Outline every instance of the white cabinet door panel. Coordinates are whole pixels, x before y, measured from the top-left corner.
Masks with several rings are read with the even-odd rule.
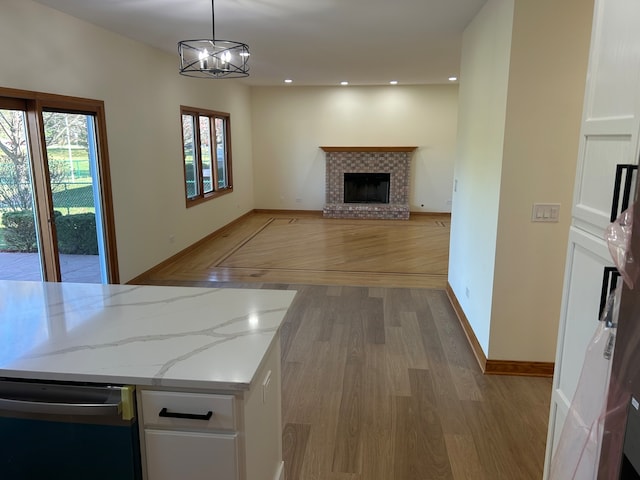
[[[587,349],[598,327],[600,303],[604,269],[613,265],[606,242],[576,227],[571,227],[570,231],[561,314],[562,320],[560,324],[553,385],[544,479],[548,476],[552,455],[555,449],[578,384]]]
[[[219,434],[191,432],[146,429],[145,434],[145,441],[147,461],[147,480],[237,480],[238,476],[237,447],[237,434]]]
[[[636,22],[640,15],[640,3],[636,0],[596,0],[580,144],[575,186],[573,215],[588,230],[599,236],[610,221],[613,188],[616,164],[638,164],[638,137],[640,126],[640,31]]]
[[[562,432],[562,428],[566,419],[568,412],[568,407],[565,407],[564,402],[557,402],[553,401],[552,406],[550,420],[549,436],[547,440],[552,447],[552,451],[555,452]]]
[[[579,379],[586,350],[598,326],[600,301],[604,268],[613,265],[606,243],[572,227],[569,236],[568,266],[570,266],[566,280],[563,305],[563,312],[565,319],[563,331],[559,332],[560,347],[556,365],[557,372],[553,388],[559,390],[564,398],[571,401]]]
[[[640,62],[637,61],[640,44],[640,36],[638,32],[638,18],[640,18],[640,3],[636,0],[599,0],[595,5],[589,68],[589,80],[586,93],[586,120],[597,119],[634,118],[638,115],[638,86],[640,79]]]
[[[576,187],[575,197],[574,216],[590,224],[592,232],[601,238],[605,228],[609,225],[612,206],[615,176],[617,164],[637,163],[630,161],[634,159],[631,135],[592,135],[585,138],[581,151],[582,157],[579,163],[581,170]]]

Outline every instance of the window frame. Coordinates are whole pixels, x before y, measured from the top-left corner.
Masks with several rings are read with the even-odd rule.
[[[185,203],[187,208],[194,206],[229,193],[233,192],[231,141],[231,122],[229,113],[193,107],[180,106],[180,121],[182,145],[182,167],[184,178]],[[200,126],[200,120],[203,116],[209,118],[210,139],[216,136],[215,127],[216,119],[223,119],[224,129],[223,135],[224,143],[224,163],[227,181],[225,187],[218,187],[217,158],[216,149],[210,145],[211,177],[212,190],[205,193],[204,188]],[[197,182],[195,196],[189,196],[187,168],[187,158],[185,150],[185,142],[183,116],[190,116],[193,122],[193,135],[194,179]]]

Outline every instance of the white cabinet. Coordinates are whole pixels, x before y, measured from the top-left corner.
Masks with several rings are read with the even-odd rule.
[[[147,474],[148,480],[211,480],[215,479],[230,480],[238,478],[237,454],[237,433],[229,434],[219,434],[183,431],[145,429],[145,435]]]
[[[143,390],[140,395],[148,480],[168,480],[178,478],[186,480],[238,480],[238,452],[234,395],[199,394],[190,392],[178,392]]]
[[[140,395],[142,403],[143,419],[145,426],[165,428],[182,428],[202,430],[236,430],[236,417],[234,396],[227,394],[198,394],[190,392],[179,392],[143,390]]]
[[[613,265],[605,242],[575,227],[571,227],[569,238],[563,301],[561,312],[563,320],[558,333],[558,347],[552,394],[552,408],[550,419],[549,444],[554,450],[581,373],[585,352],[598,326],[604,269]]]
[[[547,479],[554,450],[578,382],[587,347],[597,327],[604,268],[613,264],[604,239],[604,233],[617,203],[620,211],[625,191],[625,179],[628,173],[627,191],[632,202],[637,174],[631,166],[638,164],[640,121],[640,31],[636,21],[640,16],[640,3],[636,0],[595,0],[593,25],[574,193],[574,202],[566,265],[562,307],[559,329],[544,474]],[[614,195],[614,181],[619,173],[620,177],[618,196]]]
[[[141,447],[143,459],[143,476],[147,480],[281,480],[283,476],[281,418],[280,344],[276,338],[250,385],[246,388],[231,384],[218,390],[190,389],[161,390],[142,387],[138,389]]]

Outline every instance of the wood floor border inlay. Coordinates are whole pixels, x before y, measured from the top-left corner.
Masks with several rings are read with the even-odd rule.
[[[225,255],[221,257],[215,264],[215,266],[219,266],[227,259],[232,256],[244,246],[253,239],[257,236],[269,226],[275,219],[270,217],[265,223],[252,234],[248,236],[245,240],[239,243],[233,248]]]
[[[393,220],[327,219],[318,211],[253,211],[242,216],[160,263],[127,283],[134,284],[147,281],[161,281],[167,279],[205,281],[297,283],[304,284],[334,284],[407,288],[444,288],[446,284],[450,215],[419,213],[404,221]]]

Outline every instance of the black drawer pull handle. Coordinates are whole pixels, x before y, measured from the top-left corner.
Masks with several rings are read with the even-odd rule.
[[[607,318],[603,318],[604,312],[609,295],[616,289],[618,280],[621,275],[616,267],[604,267],[599,310],[598,319],[606,322],[609,327],[612,327],[611,311],[608,311]]]
[[[184,419],[202,420],[209,421],[213,415],[213,411],[209,411],[205,414],[195,414],[175,412],[168,412],[167,408],[163,408],[159,413],[160,418],[161,417],[177,418]]]
[[[631,190],[633,179],[633,174],[638,168],[638,166],[633,164],[618,164],[616,167],[616,172],[614,184],[614,188],[610,221],[614,222],[620,213],[627,209],[629,205],[631,197]],[[622,183],[623,169],[624,171],[624,188],[622,191],[622,199],[620,199],[620,192],[622,188]]]

